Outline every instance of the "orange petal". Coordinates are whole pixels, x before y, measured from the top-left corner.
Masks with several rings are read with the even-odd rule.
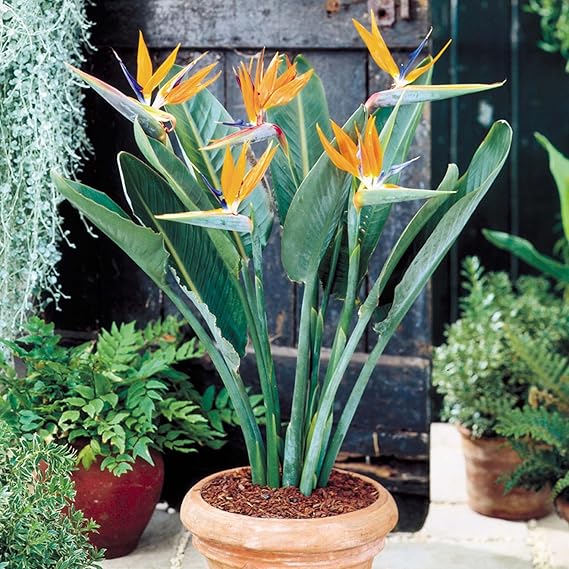
[[[410,83],[414,81],[423,74],[427,71],[434,65],[447,49],[451,43],[453,39],[449,39],[447,42],[434,58],[426,64],[420,67],[416,68],[408,73],[405,78],[406,82]]]
[[[152,63],[150,55],[142,33],[143,32],[139,31],[139,38],[137,56],[137,81],[142,87],[146,84],[152,75]]]
[[[233,169],[232,176],[228,183],[227,191],[223,190],[224,197],[229,207],[231,208],[233,204],[237,205],[241,199],[241,189],[246,168],[247,153],[249,148],[249,144],[244,144],[241,148],[241,152]]]
[[[323,133],[318,125],[316,125],[317,131],[322,144],[326,153],[334,165],[338,168],[351,174],[355,176],[359,176],[359,172],[358,172],[356,167],[347,160],[332,146]]]
[[[256,122],[258,114],[260,110],[259,108],[258,97],[249,71],[243,62],[241,63],[238,72],[239,83],[248,120],[252,123]]]
[[[371,116],[367,123],[364,135],[363,144],[366,148],[368,156],[370,160],[370,175],[376,177],[381,174],[383,159],[383,153],[376,127],[376,116]]]
[[[234,166],[232,154],[229,146],[227,146],[224,157],[224,161],[222,166],[221,181],[221,189],[224,196],[231,192],[231,183],[234,176]]]
[[[330,122],[340,152],[344,158],[350,162],[357,171],[359,161],[357,154],[358,149],[356,144],[332,119]]]
[[[185,81],[184,81],[172,89],[165,97],[165,102],[169,104],[180,104],[190,99],[200,91],[210,85],[219,78],[221,72],[203,82],[202,82],[205,78],[213,69],[218,63],[214,63],[207,66]]]
[[[264,175],[279,147],[277,146],[273,148],[272,141],[254,166],[247,173],[244,178],[240,198],[243,199],[256,187]]]
[[[264,105],[264,110],[274,107],[283,105],[289,103],[306,85],[314,73],[312,69],[291,81],[287,84],[274,91]]]
[[[368,49],[372,57],[378,66],[394,78],[399,77],[399,68],[392,56],[379,31],[373,11],[370,11],[371,17],[371,33],[364,26],[354,19],[351,20]]]
[[[150,95],[155,88],[163,81],[173,66],[175,62],[180,46],[179,43],[159,67],[145,84],[143,84],[143,94],[146,94]]]

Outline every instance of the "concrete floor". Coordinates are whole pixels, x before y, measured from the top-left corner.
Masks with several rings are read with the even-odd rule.
[[[554,515],[538,521],[525,522],[511,522],[484,517],[471,511],[466,504],[464,467],[458,434],[451,426],[433,423],[431,453],[431,504],[428,517],[422,531],[413,534],[399,533],[390,535],[385,549],[374,563],[374,569],[569,569],[569,526]],[[207,569],[206,563],[191,546],[190,536],[181,527],[176,513],[157,510],[136,551],[127,557],[102,562],[103,569]]]

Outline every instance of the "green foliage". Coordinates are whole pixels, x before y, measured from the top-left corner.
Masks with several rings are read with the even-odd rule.
[[[463,271],[465,295],[461,300],[461,317],[446,330],[446,343],[435,349],[433,364],[433,382],[438,392],[444,395],[443,416],[450,421],[461,424],[472,431],[474,436],[495,436],[497,418],[508,410],[521,407],[526,400],[529,386],[534,381],[536,372],[532,358],[522,358],[509,340],[525,332],[531,339],[547,336],[553,345],[569,352],[569,325],[569,308],[554,293],[546,279],[534,277],[522,277],[513,285],[505,273],[485,273],[477,257],[464,260]]]
[[[555,53],[559,52],[567,61],[565,69],[569,73],[569,4],[564,0],[529,0],[524,7],[526,11],[540,16],[540,25],[542,33],[542,39],[538,44],[540,48],[549,53]]]
[[[500,416],[496,429],[498,433],[507,437],[524,461],[507,481],[506,487],[507,491],[519,485],[530,488],[538,488],[548,483],[552,485],[554,497],[565,493],[569,494],[569,340],[561,346],[545,333],[534,339],[528,334],[516,334],[509,330],[507,336],[514,353],[525,362],[534,374],[527,401],[523,408],[508,410]],[[569,331],[569,316],[558,323],[560,328]]]
[[[118,156],[123,188],[135,221],[103,193],[53,173],[53,179],[63,195],[139,265],[183,314],[210,356],[223,381],[243,431],[254,483],[299,487],[305,495],[326,484],[352,418],[385,346],[500,172],[510,148],[512,132],[507,122],[495,122],[461,177],[453,164],[436,190],[398,189],[383,183],[381,171],[370,177],[361,162],[365,152],[356,150],[352,159],[361,163],[345,171],[324,147],[314,127],[317,123],[329,135],[325,97],[319,78],[305,75],[301,94],[287,85],[278,88],[278,96],[264,99],[281,102],[259,112],[255,125],[233,120],[214,96],[205,89],[189,100],[164,107],[176,120],[168,123],[167,136],[159,136],[139,119],[149,109],[90,76],[80,75],[114,107],[133,120],[135,140],[147,163],[123,153]],[[403,167],[422,111],[421,103],[495,88],[500,84],[430,85],[430,68],[415,83],[373,94],[365,105],[359,105],[344,128],[344,150],[363,144],[356,134],[364,131],[377,168],[385,170],[385,181],[396,182]],[[276,368],[271,349],[266,310],[262,255],[274,216],[270,197],[275,199],[282,227],[281,256],[288,279],[304,283],[298,334],[298,355],[289,425],[282,424]],[[244,189],[223,146],[246,139],[258,141],[276,135],[280,144],[272,164],[273,192],[260,182],[242,202],[235,197]],[[390,251],[376,251],[392,203],[420,196],[425,201]],[[371,352],[340,414],[334,417],[336,395],[353,355],[372,322],[376,323]],[[254,351],[265,408],[266,437],[260,432],[258,417],[238,370],[248,340]],[[326,372],[321,372],[322,342],[325,327],[331,324],[328,304],[332,293],[344,299]],[[241,149],[243,177],[258,172],[248,146]],[[285,82],[300,70],[310,73],[311,67],[301,55],[286,72]],[[377,276],[368,273],[371,258],[387,253],[387,261]],[[284,80],[273,75],[279,62],[275,59],[271,74],[257,87],[264,91]],[[125,113],[125,105],[138,105],[137,112]],[[210,420],[224,415],[211,407]],[[359,285],[368,278],[369,292]],[[160,97],[149,102],[160,108]],[[245,175],[247,156],[252,164]]]
[[[102,551],[97,551],[88,541],[88,534],[97,528],[96,524],[84,518],[82,512],[76,510],[72,504],[75,492],[70,475],[75,463],[75,456],[66,446],[41,441],[39,437],[19,438],[9,429],[7,424],[0,420],[0,568],[5,569],[86,569],[100,567],[95,563],[102,558]]]
[[[49,179],[50,168],[57,168],[71,177],[78,171],[88,146],[82,105],[83,95],[73,76],[63,72],[64,62],[78,64],[84,60],[82,53],[88,38],[90,25],[86,18],[86,0],[4,0],[0,7],[0,149],[0,261],[0,337],[13,339],[30,312],[42,300],[59,299],[62,293],[58,283],[57,264],[60,258],[58,245],[63,234],[58,209],[61,197]]]
[[[174,317],[168,317],[162,321],[152,322],[141,330],[136,329],[134,322],[102,330],[94,341],[72,348],[63,347],[52,325],[33,317],[26,326],[27,335],[6,344],[25,366],[25,373],[19,378],[12,367],[4,361],[0,369],[0,391],[3,395],[0,412],[17,432],[30,439],[36,432],[44,439],[64,440],[80,447],[78,458],[86,469],[99,457],[103,459],[101,465],[118,476],[131,469],[131,465],[138,456],[151,463],[150,448],[192,452],[203,445],[218,449],[223,443],[224,425],[234,425],[236,420],[224,391],[218,394],[213,405],[209,399],[215,395],[209,387],[204,401],[191,383],[187,374],[176,368],[177,364],[200,356],[204,353],[194,340],[183,342],[182,322]]]
[[[550,172],[555,181],[559,197],[561,223],[563,232],[563,236],[555,246],[554,251],[561,259],[556,259],[538,252],[530,242],[520,237],[496,231],[482,230],[485,237],[496,246],[512,253],[526,263],[544,274],[557,280],[565,287],[569,295],[569,159],[560,152],[550,143],[548,139],[539,133],[535,133],[535,138],[548,152]]]

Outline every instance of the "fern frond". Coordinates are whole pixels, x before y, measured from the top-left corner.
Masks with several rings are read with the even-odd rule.
[[[505,326],[506,336],[515,354],[522,359],[536,376],[538,387],[545,389],[561,397],[569,396],[567,392],[569,388],[569,359],[554,351],[549,341],[545,338],[534,339],[527,333],[518,334],[509,326]]]
[[[541,408],[537,409],[526,407],[522,409],[514,409],[500,417],[496,430],[505,437],[518,439],[529,437],[532,441],[549,445],[557,449],[562,456],[566,456],[569,452],[569,418],[557,412]]]
[[[554,499],[565,491],[569,489],[569,470],[565,475],[556,482],[552,490],[552,494]]]

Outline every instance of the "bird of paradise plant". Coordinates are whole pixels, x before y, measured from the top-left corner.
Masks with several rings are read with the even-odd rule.
[[[139,51],[139,70],[134,87],[143,100],[128,101],[103,83],[80,72],[85,80],[134,123],[134,137],[145,160],[120,152],[118,161],[124,192],[136,221],[105,194],[54,173],[53,178],[60,192],[140,266],[189,321],[222,378],[238,415],[248,452],[253,482],[273,486],[297,486],[307,495],[327,481],[351,421],[378,360],[391,336],[499,173],[509,150],[512,129],[502,120],[493,125],[462,177],[452,163],[436,190],[407,188],[399,184],[399,173],[412,161],[406,157],[425,102],[496,87],[492,85],[430,86],[435,59],[426,58],[414,68],[424,41],[403,71],[397,70],[396,86],[358,108],[342,128],[330,119],[321,80],[301,55],[292,62],[277,53],[265,68],[263,55],[239,66],[237,72],[248,121],[235,121],[203,84],[203,74],[181,99],[168,97],[188,70],[173,68],[161,82],[158,110],[172,116],[168,123],[147,110],[163,66],[152,72],[145,50]],[[265,304],[263,254],[272,226],[274,199],[282,227],[281,259],[289,280],[304,285],[298,333],[298,354],[290,412],[281,412],[277,372],[271,348]],[[423,203],[394,244],[377,279],[367,272],[393,203],[420,199]],[[334,413],[334,400],[351,359],[371,322],[376,321],[373,346],[341,413]],[[249,341],[254,352],[266,410],[266,434],[260,432],[239,369]],[[377,62],[395,78],[396,68],[373,19],[371,33],[356,25]],[[282,144],[268,145],[258,162],[253,159],[249,143],[276,136]],[[326,325],[336,330],[324,372],[322,338]],[[344,300],[338,322],[331,322],[328,305],[332,295]],[[371,284],[366,291],[361,285],[367,274]],[[233,146],[241,144],[240,152],[234,156]],[[270,168],[271,184],[263,179]]]

